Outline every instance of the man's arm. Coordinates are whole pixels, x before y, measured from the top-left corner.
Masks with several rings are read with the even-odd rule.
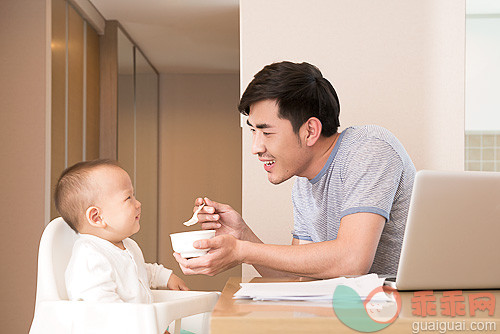
[[[209,240],[198,241],[197,248],[212,248],[207,255],[199,258],[187,260],[181,258],[177,253],[175,256],[185,274],[202,274],[213,275],[241,263],[251,264],[262,270],[262,274],[277,275],[277,271],[295,275],[317,278],[329,278],[346,275],[366,274],[371,267],[385,222],[385,218],[379,215],[371,213],[355,213],[342,218],[338,234],[336,240],[306,244],[292,244],[291,246],[269,245],[237,239],[229,235],[222,235]]]
[[[266,277],[291,277],[295,278],[299,276],[294,274],[269,268],[265,266],[261,265],[253,264],[254,268],[258,271],[261,276]],[[310,241],[300,240],[298,239],[292,238],[291,246],[295,246],[301,244],[313,243]],[[261,241],[260,244],[264,244]]]

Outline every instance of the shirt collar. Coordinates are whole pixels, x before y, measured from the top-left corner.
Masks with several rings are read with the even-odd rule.
[[[341,142],[346,130],[345,130],[340,133],[340,134],[330,155],[327,161],[321,170],[313,179],[309,180],[310,183],[313,184],[317,183],[321,178],[322,176],[326,174],[327,171],[334,159],[339,149]]]
[[[124,250],[121,249],[109,241],[94,235],[88,234],[80,234],[79,232],[79,237],[82,238],[89,240],[107,249],[114,251],[123,252],[127,251],[127,248],[124,242],[124,245],[126,249]]]

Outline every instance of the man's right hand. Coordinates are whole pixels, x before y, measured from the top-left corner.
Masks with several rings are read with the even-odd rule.
[[[194,212],[202,203],[206,204],[198,215],[198,219],[201,224],[202,229],[206,230],[209,229],[216,229],[216,236],[227,234],[231,235],[238,239],[243,240],[247,239],[249,235],[253,234],[242,218],[240,214],[234,210],[231,206],[213,201],[205,197],[204,199],[200,198],[196,198]]]

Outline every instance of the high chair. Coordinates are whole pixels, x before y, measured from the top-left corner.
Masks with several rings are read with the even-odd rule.
[[[180,333],[181,329],[197,333],[208,333],[210,313],[218,299],[220,292],[153,290],[154,302],[150,304],[120,303],[105,303],[78,301],[69,301],[65,284],[65,271],[71,255],[73,245],[78,236],[60,217],[51,221],[46,227],[42,235],[39,248],[36,300],[34,317],[29,334],[86,333],[164,333],[168,326],[174,324],[175,329],[169,328],[170,333]],[[182,317],[186,320],[181,322]]]

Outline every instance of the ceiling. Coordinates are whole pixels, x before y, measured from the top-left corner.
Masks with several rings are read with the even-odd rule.
[[[117,20],[160,73],[239,73],[239,0],[89,0],[106,20]]]
[[[239,0],[89,0],[107,20],[118,20],[123,27],[160,73],[239,73]],[[484,14],[488,15],[500,13],[500,0],[466,0],[467,8],[467,14]]]

